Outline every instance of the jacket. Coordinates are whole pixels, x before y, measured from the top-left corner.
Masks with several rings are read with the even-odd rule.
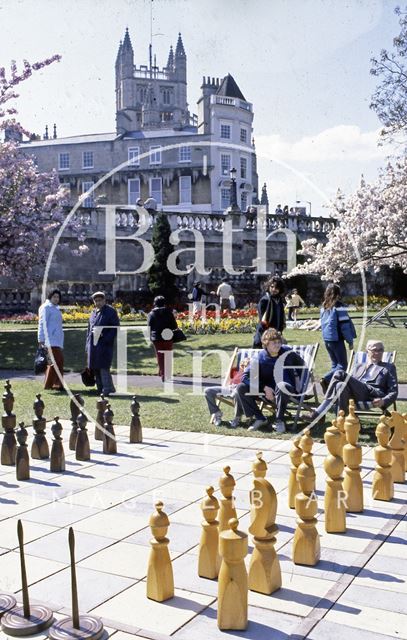
[[[352,374],[353,377],[359,380],[361,380],[364,376],[368,366],[369,368],[368,377],[365,377],[363,381],[370,387],[379,393],[378,397],[382,398],[384,401],[384,408],[386,408],[396,401],[398,394],[398,384],[396,368],[394,364],[381,362],[376,365],[363,364],[358,366]]]
[[[321,308],[320,313],[321,327],[323,340],[326,342],[346,341],[349,345],[353,345],[353,341],[356,336],[356,332],[353,324],[348,314],[347,309],[340,301],[338,301],[332,308],[328,309]]]
[[[161,336],[164,329],[171,329],[173,332],[177,327],[177,323],[171,309],[167,307],[156,307],[148,314],[147,323],[150,330],[150,339],[152,342],[165,340],[166,341],[170,341],[164,337]]]
[[[287,345],[282,345],[281,349],[276,357],[271,357],[265,348],[258,354],[258,391],[263,392],[265,385],[275,389],[278,383],[282,382],[296,390],[299,391],[297,383],[298,379],[301,379],[304,373],[305,364],[302,358]],[[252,360],[245,370],[241,381],[248,386],[250,386],[251,374],[257,375],[257,372]],[[275,380],[274,373],[275,368],[278,358],[287,353],[283,363],[283,381],[279,379]]]
[[[116,327],[120,326],[120,322],[116,311],[112,306],[105,304],[100,310],[94,309],[91,314],[88,325],[86,341],[87,363],[89,368],[94,369],[110,369],[113,359],[114,343],[117,331]],[[97,340],[98,332],[97,327],[105,326]]]
[[[46,300],[46,302],[40,307],[39,312],[38,337],[38,342],[45,343],[47,347],[58,347],[62,349],[64,344],[64,340],[62,316],[59,306],[53,304],[50,300]]]
[[[259,320],[253,342],[254,348],[262,348],[261,340],[261,336],[267,328],[274,328],[282,333],[285,327],[285,320],[284,301],[283,297],[271,297],[269,293],[263,295],[258,304],[258,314]],[[268,327],[262,323],[262,319],[267,310],[268,306],[270,311],[269,316],[270,319]]]

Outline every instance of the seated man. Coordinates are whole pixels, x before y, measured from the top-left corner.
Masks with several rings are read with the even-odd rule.
[[[222,422],[222,413],[216,403],[217,396],[220,395],[227,397],[234,397],[237,386],[241,381],[243,376],[244,371],[249,364],[250,360],[249,358],[245,358],[240,361],[239,369],[234,371],[230,379],[230,384],[226,386],[214,386],[206,388],[204,392],[210,414],[211,414],[211,422],[216,426],[220,426]],[[239,405],[235,401],[234,405],[235,409],[234,419],[229,424],[233,427],[238,426],[242,413]]]
[[[261,340],[264,348],[259,354],[258,358],[252,360],[243,375],[242,382],[237,386],[235,399],[247,417],[255,417],[254,423],[248,428],[251,432],[259,429],[267,424],[267,420],[259,408],[256,401],[260,398],[260,394],[264,394],[266,400],[276,404],[276,421],[274,427],[277,433],[285,433],[284,414],[291,395],[296,395],[296,379],[301,377],[303,370],[306,366],[302,358],[287,345],[283,345],[281,333],[274,329],[268,329],[263,333]],[[277,363],[281,356],[285,357]]]
[[[374,407],[385,409],[397,400],[398,390],[397,374],[394,364],[381,362],[384,349],[382,341],[370,340],[366,344],[367,358],[366,363],[357,366],[346,382],[347,375],[345,371],[338,371],[333,375],[324,400],[311,414],[305,417],[308,421],[313,421],[323,414],[335,403],[337,410],[343,409],[348,411],[349,400],[353,399],[357,402],[361,401],[369,403]]]

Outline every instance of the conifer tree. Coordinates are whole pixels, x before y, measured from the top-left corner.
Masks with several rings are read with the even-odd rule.
[[[167,217],[164,213],[161,212],[156,215],[152,236],[152,244],[155,256],[154,261],[148,273],[147,280],[150,291],[154,296],[161,295],[165,297],[167,302],[173,302],[178,293],[178,289],[175,284],[175,275],[168,270],[167,263],[168,256],[173,252],[173,246],[169,241],[171,230]]]

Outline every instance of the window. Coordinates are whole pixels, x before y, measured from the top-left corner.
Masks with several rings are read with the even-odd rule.
[[[240,174],[242,179],[247,179],[247,158],[241,157],[240,160]]]
[[[162,100],[163,104],[169,105],[171,102],[171,93],[169,89],[164,89],[162,92]]]
[[[89,168],[93,168],[93,152],[89,151],[84,151],[83,154],[83,159],[82,168],[85,169]]]
[[[136,178],[138,179],[129,179],[128,182],[128,204],[131,205],[135,205],[140,197],[140,179]]]
[[[191,203],[191,176],[181,176],[179,179],[179,203],[184,204]]]
[[[70,167],[70,157],[69,153],[60,153],[59,156],[59,170],[69,169]]]
[[[247,192],[242,192],[241,195],[241,211],[244,212],[246,211],[247,207]]]
[[[229,207],[230,205],[230,189],[228,188],[221,188],[221,209],[223,210]]]
[[[129,147],[128,150],[128,160],[131,165],[137,165],[137,167],[140,163],[139,157],[140,153],[140,147]]]
[[[191,147],[189,146],[181,146],[179,149],[179,161],[182,162],[191,162]]]
[[[160,178],[151,178],[150,183],[150,197],[154,198],[157,202],[157,204],[162,204],[162,179]]]
[[[247,143],[247,129],[243,128],[241,128],[240,131],[240,141],[244,143]]]
[[[231,137],[231,125],[227,124],[221,124],[220,131],[220,137],[224,139],[230,139]]]
[[[152,165],[161,164],[161,146],[159,145],[152,145],[154,146],[150,146],[150,164]]]
[[[231,156],[228,154],[221,154],[221,174],[229,176],[231,165]]]
[[[93,207],[94,205],[94,200],[93,191],[82,203],[83,208],[84,207]],[[83,181],[82,184],[82,194],[90,190],[94,186],[94,182],[92,181]]]

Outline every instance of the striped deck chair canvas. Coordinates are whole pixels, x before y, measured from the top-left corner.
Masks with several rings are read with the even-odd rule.
[[[356,401],[356,414],[361,415],[366,415],[366,416],[374,414],[381,415],[387,411],[380,408],[373,407],[371,402],[363,401]],[[367,361],[367,351],[362,351],[356,352],[352,351],[350,355],[347,373],[352,373],[357,367],[366,363]],[[392,351],[388,352],[384,352],[381,360],[385,363],[389,363],[394,364],[396,359],[396,351]],[[394,410],[396,410],[396,403],[394,403]]]

